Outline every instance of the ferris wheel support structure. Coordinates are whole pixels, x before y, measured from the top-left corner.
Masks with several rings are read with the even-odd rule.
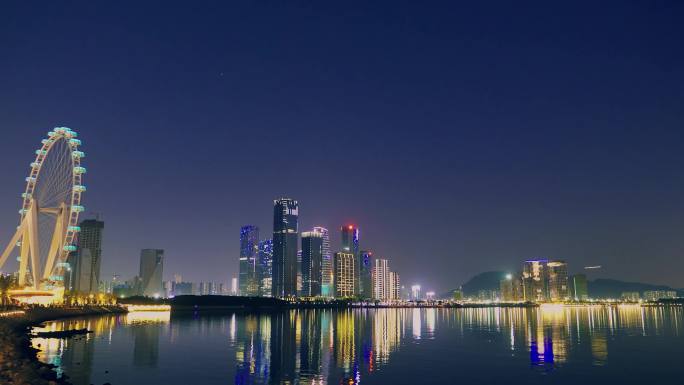
[[[80,205],[81,195],[86,189],[82,184],[82,175],[87,171],[79,164],[85,154],[77,149],[81,143],[77,138],[77,133],[66,127],[58,127],[48,133],[48,138],[42,141],[43,146],[37,151],[35,160],[31,165],[31,172],[26,179],[27,183],[23,198],[20,223],[10,241],[0,256],[0,268],[4,265],[15,248],[19,248],[18,286],[39,289],[43,286],[54,287],[61,279],[62,263],[70,253],[76,250],[75,240],[80,228],[78,224],[79,213],[85,209]],[[31,283],[26,282],[30,272]]]

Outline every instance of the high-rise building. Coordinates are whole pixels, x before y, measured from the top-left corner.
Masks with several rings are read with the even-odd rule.
[[[372,270],[373,292],[373,299],[380,301],[389,301],[391,290],[390,273],[387,259],[377,258],[374,261],[374,265]]]
[[[524,301],[524,291],[523,284],[521,278],[521,274],[514,275],[512,274],[507,274],[504,279],[500,281],[500,300],[505,301],[513,302],[514,301]]]
[[[297,273],[296,286],[297,296],[302,296],[302,286],[303,288],[302,279],[302,251],[300,248],[297,252]]]
[[[231,280],[231,288],[230,295],[234,296],[238,295],[238,278],[236,277],[232,277]]]
[[[142,249],[140,256],[140,270],[139,275],[141,282],[141,294],[145,296],[154,297],[160,297],[163,293],[162,281],[163,269],[163,258],[164,250],[158,249]]]
[[[360,294],[362,298],[366,299],[375,298],[374,295],[372,272],[374,265],[372,255],[373,257],[373,253],[369,251],[360,251]]]
[[[354,255],[350,253],[342,252],[337,252],[334,257],[334,278],[335,296],[339,298],[352,297],[356,294],[354,290],[356,286],[355,281],[355,267],[356,267]]]
[[[241,226],[240,235],[239,279],[239,285],[240,295],[245,296],[255,296],[259,295],[259,284],[257,268],[259,237],[259,227],[251,225]]]
[[[390,271],[389,274],[390,290],[390,294],[389,301],[397,301],[401,299],[401,291],[402,287],[401,287],[399,274],[395,272]]]
[[[328,229],[323,227],[318,226],[313,228],[313,231],[321,234],[322,240],[322,257],[321,272],[322,276],[321,285],[321,296],[332,297],[333,295],[333,263]]]
[[[274,200],[273,256],[272,273],[272,296],[280,298],[289,297],[293,297],[297,295],[297,269],[298,217],[298,204],[296,200],[285,198]]]
[[[575,301],[585,301],[589,299],[587,280],[586,275],[582,274],[577,274],[572,276],[572,296]]]
[[[419,285],[412,285],[411,288],[411,300],[420,300],[422,299],[421,292],[421,286]]]
[[[570,288],[568,283],[567,262],[559,260],[555,260],[553,261],[549,261],[547,265],[548,271],[548,277],[549,281],[548,285],[549,289],[549,299],[552,301],[562,301],[568,299],[570,296]]]
[[[361,263],[359,244],[359,229],[353,225],[341,226],[341,251],[344,253],[349,253],[353,255],[355,260],[355,280],[354,295],[361,294],[362,290],[360,279]]]
[[[273,243],[272,239],[267,239],[269,240],[260,241],[258,246],[259,250],[258,274],[260,285],[260,295],[270,297],[272,294],[272,274],[273,252]]]
[[[102,255],[102,237],[104,226],[104,222],[96,219],[86,219],[79,223],[80,231],[78,237],[78,250],[68,258],[69,268],[70,268],[69,275],[70,281],[66,286],[75,292],[86,293],[96,293],[99,289],[101,259]]]
[[[302,286],[302,295],[310,297],[321,295],[323,248],[323,241],[322,234],[314,231],[309,232],[304,232],[301,234],[302,246],[301,264]]]
[[[548,300],[549,296],[548,283],[548,260],[544,259],[540,259],[538,260],[529,260],[525,261],[522,275],[524,288],[524,300],[529,301],[542,302]]]

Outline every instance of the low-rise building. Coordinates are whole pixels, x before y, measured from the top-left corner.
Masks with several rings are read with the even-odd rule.
[[[638,292],[622,292],[621,295],[621,299],[624,301],[634,302],[638,302],[641,298],[640,293]]]
[[[645,291],[643,294],[643,299],[647,301],[655,301],[663,299],[668,299],[677,298],[677,291],[659,290],[654,290],[652,291]]]

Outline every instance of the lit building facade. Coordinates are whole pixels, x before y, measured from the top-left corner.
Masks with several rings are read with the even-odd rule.
[[[260,285],[260,295],[269,297],[272,296],[272,275],[273,253],[273,243],[272,239],[259,241],[258,250],[258,268],[257,268]]]
[[[412,285],[411,288],[411,300],[420,300],[422,299],[421,294],[421,286],[419,285]]]
[[[524,299],[527,301],[542,302],[548,300],[549,296],[548,289],[548,260],[544,259],[540,259],[538,260],[531,260],[525,261],[522,275],[524,290]]]
[[[258,263],[259,227],[251,225],[247,225],[240,228],[240,245],[239,268],[239,293],[243,296],[255,296],[259,295],[259,283],[257,267]]]
[[[380,301],[386,301],[390,300],[391,292],[390,272],[387,259],[377,258],[374,261],[374,265],[372,270],[373,292],[373,299]]]
[[[334,280],[335,296],[339,298],[352,297],[355,295],[355,289],[356,285],[355,280],[356,275],[355,272],[356,265],[354,255],[350,253],[342,252],[337,252],[334,257]]]
[[[223,283],[209,282],[201,282],[196,286],[196,290],[195,294],[200,295],[224,295],[224,287]]]
[[[361,265],[359,243],[359,229],[353,225],[341,226],[341,251],[345,253],[349,253],[353,255],[355,260],[355,280],[354,295],[361,294],[362,290],[360,280]]]
[[[273,254],[272,273],[272,296],[277,298],[294,297],[297,295],[297,274],[298,268],[297,264],[298,222],[298,203],[296,200],[285,198],[274,200]]]
[[[373,284],[372,271],[374,267],[373,257],[373,253],[369,251],[360,251],[359,257],[360,259],[360,274],[359,272],[360,280],[360,294],[362,298],[367,299],[374,298],[374,288]]]
[[[622,292],[621,295],[621,299],[624,301],[634,302],[638,302],[641,298],[640,293],[638,292]]]
[[[650,291],[644,291],[643,295],[643,299],[647,301],[657,301],[663,299],[672,299],[677,298],[677,292],[668,290],[652,290]]]
[[[65,275],[68,281],[64,285],[75,292],[90,294],[99,292],[100,271],[102,252],[102,238],[104,226],[104,222],[94,219],[83,220],[79,225],[80,229],[77,240],[78,247],[77,251],[71,254],[68,259],[69,269]]]
[[[302,295],[309,297],[321,296],[323,248],[323,243],[322,234],[314,231],[309,232],[303,232],[301,236],[302,247],[301,262],[302,290]]]
[[[389,301],[396,301],[401,300],[401,289],[402,289],[400,281],[400,277],[398,273],[390,271],[389,274],[389,280],[390,290]]]
[[[140,268],[139,273],[141,288],[141,294],[145,296],[152,297],[162,296],[163,290],[162,284],[163,266],[163,258],[164,250],[158,249],[142,249],[140,257]]]
[[[504,279],[500,281],[500,300],[510,302],[524,301],[524,291],[523,282],[521,278],[520,279],[520,274],[516,275],[508,274]]]
[[[547,265],[548,271],[548,275],[549,299],[552,301],[563,301],[570,298],[570,290],[568,280],[567,262],[556,259],[555,261],[549,261]]]
[[[322,255],[321,272],[322,276],[321,281],[321,296],[332,297],[333,295],[333,257],[331,251],[330,241],[328,229],[323,227],[318,226],[313,228],[313,232],[321,234],[322,242]]]

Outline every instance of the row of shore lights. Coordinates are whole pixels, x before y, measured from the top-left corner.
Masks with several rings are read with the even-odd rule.
[[[81,145],[81,141],[75,138],[79,135],[74,131],[67,127],[57,127],[47,133],[48,138],[41,141],[44,146],[53,143],[58,139],[56,137],[62,136],[68,139],[68,143],[72,150],[71,155],[73,159],[81,159],[85,157],[85,153],[75,149]],[[86,187],[82,185],[73,185],[73,193],[81,193],[86,191]],[[87,172],[86,168],[78,166],[73,168],[73,173],[81,175]],[[78,205],[71,205],[71,211],[79,213],[85,210],[84,206]],[[63,249],[70,252],[76,251],[77,247],[74,245],[65,245]],[[35,151],[36,155],[46,156],[48,151],[41,148]],[[67,231],[76,232],[80,232],[80,226],[68,226]],[[33,169],[41,166],[41,162],[32,162],[29,166]],[[36,183],[36,178],[30,176],[25,179],[28,183]],[[31,197],[29,193],[24,192],[21,197],[26,199]],[[26,213],[26,209],[22,208],[19,212],[22,216]]]

